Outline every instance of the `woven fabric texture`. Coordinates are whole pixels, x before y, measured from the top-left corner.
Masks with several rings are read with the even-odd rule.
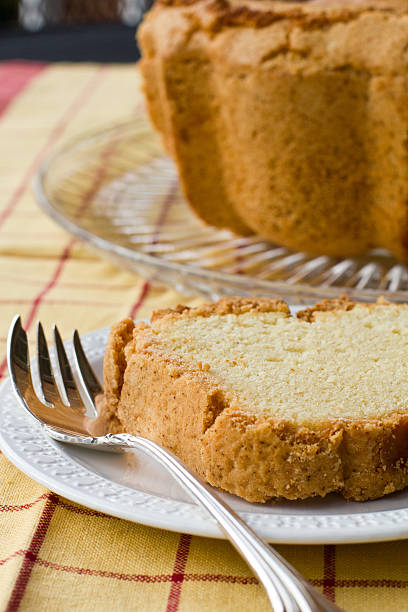
[[[0,377],[7,376],[5,354],[7,329],[17,311],[30,331],[38,318],[49,326],[56,320],[66,338],[76,326],[81,333],[108,326],[125,316],[148,317],[152,309],[171,306],[181,302],[198,304],[200,300],[188,300],[170,289],[159,289],[146,280],[112,265],[89,251],[42,213],[36,205],[31,186],[38,165],[46,155],[76,135],[139,113],[143,107],[139,76],[135,66],[106,65],[49,65],[19,62],[0,63]],[[26,476],[0,454],[0,609],[9,611],[48,612],[127,610],[181,612],[209,611],[244,612],[270,609],[263,590],[246,565],[227,542],[174,533],[128,522],[81,507],[49,491]],[[408,541],[390,543],[344,546],[277,546],[278,550],[321,590],[348,612],[408,611]]]

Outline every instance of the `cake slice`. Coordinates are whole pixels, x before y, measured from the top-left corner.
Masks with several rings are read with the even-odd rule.
[[[380,497],[408,485],[408,306],[379,302],[373,305],[356,304],[344,298],[325,301],[292,317],[286,303],[279,299],[223,298],[217,303],[194,308],[183,306],[153,313],[150,325],[125,320],[112,328],[106,352],[104,367],[104,410],[111,423],[111,430],[143,435],[170,449],[210,483],[253,502],[262,502],[275,497],[298,499],[339,491],[345,498],[360,501]]]

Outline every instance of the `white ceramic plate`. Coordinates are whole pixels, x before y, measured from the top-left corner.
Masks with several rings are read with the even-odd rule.
[[[0,446],[7,457],[26,474],[55,492],[90,508],[146,525],[199,535],[220,538],[224,537],[213,520],[204,511],[189,501],[188,495],[175,483],[165,470],[139,452],[131,451],[121,454],[104,453],[61,444],[50,440],[24,411],[15,400],[9,379],[0,387]],[[360,503],[347,502],[337,495],[303,502],[284,502],[265,504],[251,504],[229,494],[221,494],[260,535],[269,541],[292,544],[348,543],[390,540],[408,537],[408,490],[375,501]],[[97,373],[101,375],[104,350],[107,336],[106,329],[83,336],[84,347]]]

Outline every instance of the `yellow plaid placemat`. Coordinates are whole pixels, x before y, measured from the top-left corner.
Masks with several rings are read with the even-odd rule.
[[[124,316],[147,317],[152,309],[189,301],[173,291],[155,288],[147,281],[115,267],[91,253],[41,212],[34,201],[31,183],[39,163],[47,153],[74,136],[136,113],[141,106],[139,75],[135,66],[53,65],[7,62],[0,66],[0,376],[6,376],[5,345],[9,323],[17,312],[21,313],[25,326],[30,328],[38,317],[47,325],[58,320],[63,335],[68,336],[75,326],[82,333],[110,325]],[[81,507],[47,490],[21,473],[4,456],[0,454],[0,610],[39,611],[128,610],[177,612],[269,610],[268,600],[258,582],[227,542],[168,532],[135,524]],[[278,546],[279,551],[309,579],[347,611],[408,611],[408,541],[390,543],[344,546]]]

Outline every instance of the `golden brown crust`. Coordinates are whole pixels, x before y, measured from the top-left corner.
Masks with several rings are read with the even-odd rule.
[[[336,491],[348,499],[359,501],[380,497],[408,485],[408,410],[380,419],[337,419],[306,426],[242,409],[217,379],[198,365],[187,364],[179,355],[168,353],[160,344],[159,336],[146,323],[133,328],[133,340],[128,340],[133,323],[126,321],[112,328],[104,365],[106,411],[118,419],[112,426],[132,433],[143,435],[169,448],[210,483],[253,502],[262,502],[275,497],[300,499]],[[193,309],[183,306],[155,313],[154,322],[168,324],[182,317],[201,317],[252,312],[278,311],[289,317],[287,305],[281,300],[242,298],[226,298],[217,303]],[[334,300],[326,300],[299,315],[313,326],[315,313],[321,312],[338,314],[357,306],[344,297]],[[123,364],[126,360],[126,369],[123,376]],[[380,305],[388,304],[380,299]]]
[[[390,2],[385,0],[360,0],[342,1],[324,0],[304,2],[290,2],[278,1],[260,2],[248,0],[242,0],[238,2],[223,0],[205,0],[205,9],[215,17],[209,24],[211,29],[215,32],[225,27],[246,26],[262,28],[283,20],[290,20],[293,27],[299,27],[303,29],[322,28],[342,22],[346,23],[356,18],[364,12],[380,11],[385,13],[396,12],[403,14],[408,12],[407,3],[402,0],[396,0]],[[162,6],[180,8],[193,6],[199,3],[203,4],[203,0],[159,0],[157,4]]]
[[[177,163],[183,190],[194,211],[207,223],[245,235],[256,233],[287,247],[316,254],[352,256],[374,247],[387,248],[399,258],[408,261],[408,155],[405,139],[408,123],[408,1],[388,0],[285,2],[246,0],[197,0],[192,3],[175,1],[158,3],[146,18],[138,33],[143,56],[141,63],[149,112],[168,150]]]
[[[133,321],[129,318],[121,321],[112,327],[105,352],[103,377],[104,379],[104,397],[97,400],[98,412],[109,423],[110,431],[114,433],[121,431],[121,424],[118,419],[117,412],[118,404],[122,389],[125,370],[127,365],[125,348],[132,338],[135,325]]]
[[[309,322],[315,321],[315,315],[317,312],[340,311],[345,311],[352,310],[356,305],[356,303],[352,301],[346,296],[342,296],[334,299],[325,299],[311,307],[302,310],[297,312],[297,318]]]
[[[171,309],[165,309],[154,311],[151,318],[152,322],[165,318],[166,320],[170,318],[191,317],[208,317],[213,315],[242,314],[249,312],[281,312],[290,317],[290,310],[285,301],[279,298],[247,298],[235,297],[229,298],[225,297],[214,303],[201,305],[193,308],[183,305],[179,305]]]
[[[340,490],[344,487],[342,464],[339,454],[339,449],[342,439],[342,431],[335,423],[318,430],[300,428],[290,423],[227,408],[216,420],[213,426],[206,431],[202,443],[202,455],[206,479],[212,484],[253,502],[264,502],[271,498],[282,497],[288,499],[299,499],[319,495],[323,496],[332,491]]]
[[[339,298],[329,299],[325,299],[311,307],[301,310],[297,312],[297,318],[309,322],[316,320],[316,314],[323,312],[340,312],[353,310],[357,304],[351,300],[346,296],[340,296]],[[375,304],[368,303],[359,305],[369,309],[373,308],[377,305],[393,305],[388,301],[384,297],[380,296]]]
[[[389,418],[356,422],[347,422],[343,424],[344,430],[343,443],[340,450],[343,467],[344,479],[344,486],[341,492],[346,499],[357,501],[364,501],[368,499],[374,499],[404,488],[408,483],[408,471],[407,467],[408,449],[407,439],[408,427],[408,416],[396,414]]]
[[[178,359],[161,351],[160,348],[148,342],[143,348],[136,349],[130,358],[117,411],[117,415],[123,426],[123,430],[130,433],[143,435],[171,450],[202,476],[204,475],[200,453],[201,449],[199,442],[205,432],[224,408],[224,392],[199,367],[195,369],[187,366]]]
[[[203,437],[203,460],[206,480],[213,484],[253,502],[261,502],[276,497],[291,499],[301,499],[313,496],[324,496],[331,492],[338,492],[348,500],[361,501],[377,498],[408,486],[408,471],[407,467],[408,449],[407,439],[408,427],[408,415],[396,415],[388,419],[356,422],[348,421],[327,422],[313,428],[297,427],[291,423],[275,421],[271,418],[229,410],[225,410]]]

